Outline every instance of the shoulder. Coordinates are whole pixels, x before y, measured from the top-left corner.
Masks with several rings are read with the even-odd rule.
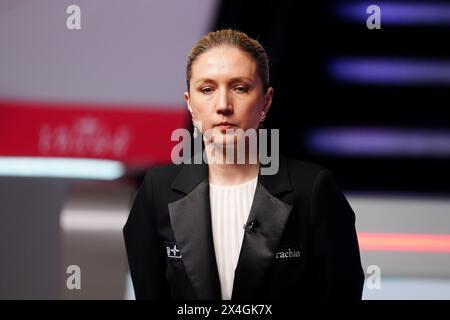
[[[300,189],[310,194],[320,189],[325,185],[330,187],[339,188],[334,175],[329,169],[319,164],[311,162],[299,160],[291,158],[285,158],[286,164],[287,169],[289,174],[289,178],[294,189]]]
[[[317,214],[311,216],[316,220],[320,215],[317,213],[327,212],[334,212],[339,211],[343,212],[354,213],[348,203],[344,194],[333,173],[327,168],[321,165],[314,163],[292,159],[287,159],[291,183],[295,192],[301,195],[305,199],[309,199],[311,206],[311,210]],[[354,219],[354,215],[346,215],[340,217],[346,217]]]
[[[287,164],[289,169],[291,172],[306,173],[316,174],[323,170],[327,170],[326,168],[321,165],[311,162],[291,158],[286,157],[284,158]]]
[[[173,164],[166,164],[162,165],[158,165],[153,167],[149,169],[145,172],[144,183],[151,183],[155,185],[163,185],[172,182],[178,174],[184,165],[183,164],[179,165]]]
[[[314,181],[324,175],[332,175],[331,171],[325,167],[319,164],[311,162],[299,160],[291,158],[285,158],[290,177],[293,178],[300,178],[300,176],[303,180],[310,181]]]

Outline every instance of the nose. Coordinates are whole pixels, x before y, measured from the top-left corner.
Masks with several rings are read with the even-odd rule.
[[[219,91],[217,105],[216,109],[217,113],[225,115],[232,114],[233,110],[232,102],[228,94],[227,90],[223,89]]]

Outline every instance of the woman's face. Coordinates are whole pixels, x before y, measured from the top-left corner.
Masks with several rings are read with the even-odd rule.
[[[237,48],[229,46],[220,46],[211,49],[198,56],[192,66],[189,92],[185,92],[184,97],[194,121],[201,125],[201,131],[204,132],[209,129],[219,129],[220,134],[226,134],[225,130],[241,129],[246,130],[251,128],[257,129],[261,120],[270,108],[273,92],[272,87],[264,94],[262,83],[259,75],[255,59],[245,52]]]

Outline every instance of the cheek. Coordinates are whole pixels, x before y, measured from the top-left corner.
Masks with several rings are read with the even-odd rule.
[[[209,104],[201,99],[198,99],[195,98],[191,99],[191,106],[196,118],[205,117],[210,109],[209,106]]]
[[[195,100],[191,100],[191,105],[193,112],[195,116],[195,120],[201,122],[201,125],[202,131],[206,130],[212,127],[212,124],[213,114],[212,110],[214,110],[207,102],[193,99]]]
[[[252,123],[259,122],[262,107],[258,102],[254,102],[256,103],[251,104],[246,108],[245,108],[243,116],[246,122],[248,123]]]

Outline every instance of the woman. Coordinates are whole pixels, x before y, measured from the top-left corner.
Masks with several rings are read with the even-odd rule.
[[[364,281],[355,229],[354,213],[328,170],[314,164],[280,157],[277,173],[270,175],[261,174],[260,161],[249,161],[251,148],[246,145],[245,163],[212,161],[212,153],[207,153],[206,163],[173,165],[154,168],[148,171],[134,201],[124,232],[130,270],[137,299],[312,299],[335,298],[360,299]],[[205,149],[225,150],[236,149],[239,141],[249,141],[247,137],[237,132],[259,129],[271,105],[273,90],[269,84],[268,58],[262,46],[255,40],[240,32],[227,29],[206,34],[192,49],[188,59],[186,74],[187,88],[184,96],[198,134],[209,132],[204,139]],[[236,160],[237,151],[232,158]]]

